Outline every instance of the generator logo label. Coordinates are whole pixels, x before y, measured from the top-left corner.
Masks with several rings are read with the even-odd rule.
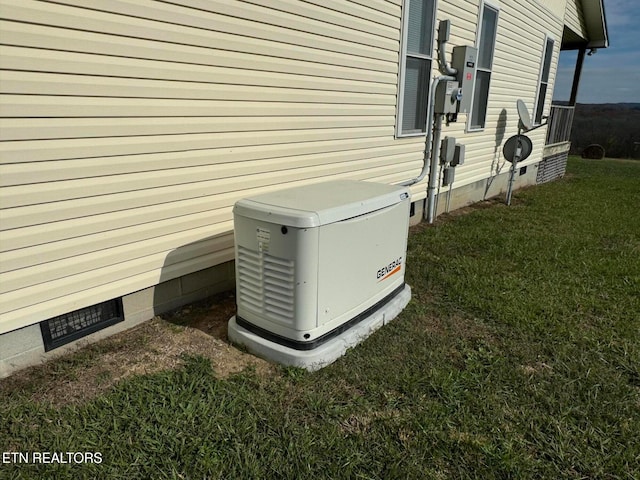
[[[269,253],[270,237],[270,231],[267,229],[257,228],[257,236],[258,248],[259,252]]]
[[[402,257],[400,257],[395,260],[381,268],[377,271],[377,275],[378,283],[389,278],[400,271],[402,267]]]

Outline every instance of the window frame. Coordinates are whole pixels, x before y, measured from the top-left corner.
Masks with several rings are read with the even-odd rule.
[[[477,48],[478,54],[474,74],[471,107],[467,115],[466,132],[482,132],[486,127],[486,121],[488,109],[488,100],[491,87],[491,79],[493,75],[494,62],[500,14],[500,6],[497,1],[481,0],[479,6],[478,23],[477,25],[475,47]],[[495,32],[491,48],[491,63],[489,68],[480,67],[480,49],[482,41],[482,29],[485,11],[485,7],[492,10],[496,13],[495,26]],[[472,118],[474,113],[476,86],[478,79],[478,71],[489,74],[487,93],[487,98],[485,108],[485,114],[482,122],[482,126],[472,126]]]
[[[537,85],[536,95],[534,103],[533,118],[533,125],[538,126],[542,124],[546,99],[549,89],[553,57],[555,49],[555,39],[551,34],[546,34],[542,46],[542,51],[541,60]],[[551,46],[549,62],[549,70],[547,73],[547,77],[546,81],[543,80],[545,67],[547,62],[547,44],[551,41]],[[546,86],[545,95],[541,97],[541,91],[543,83]],[[540,120],[538,118],[538,110],[540,106],[539,103],[542,100]]]
[[[425,118],[424,130],[418,131],[403,131],[403,117],[405,106],[404,101],[407,58],[415,58],[427,61],[429,66],[429,72],[427,76],[427,83],[425,109],[425,114],[429,107],[430,95],[431,73],[433,69],[436,29],[436,21],[438,5],[438,0],[424,0],[432,2],[431,23],[432,29],[429,48],[430,55],[415,53],[408,53],[409,13],[408,15],[411,0],[403,0],[402,9],[402,28],[398,82],[395,137],[402,138],[426,136],[429,120]]]

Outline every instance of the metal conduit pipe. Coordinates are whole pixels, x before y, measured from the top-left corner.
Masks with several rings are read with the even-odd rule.
[[[445,74],[434,78],[431,83],[429,105],[427,113],[427,123],[433,118],[433,128],[427,128],[422,170],[417,178],[399,184],[403,186],[409,186],[419,182],[429,173],[429,178],[427,192],[427,205],[425,209],[424,216],[428,223],[433,223],[435,216],[435,207],[436,191],[439,177],[438,172],[438,155],[443,114],[434,114],[435,102],[435,97],[438,86],[442,81],[454,81],[457,79],[452,76],[458,73],[456,69],[451,67],[446,61],[445,46],[449,39],[450,21],[442,21],[439,25],[437,43],[438,41],[439,64],[441,71]]]
[[[422,170],[418,176],[410,180],[400,183],[401,186],[411,186],[423,180],[429,171],[429,166],[433,163],[433,155],[431,155],[432,147],[432,128],[427,128],[426,135]],[[428,123],[434,117],[435,100],[435,94],[437,86],[441,81],[450,80],[456,80],[452,77],[448,76],[440,76],[434,78],[431,83],[430,90],[430,98],[426,117]]]
[[[438,59],[439,65],[441,72],[445,75],[453,76],[457,74],[457,69],[451,67],[446,59],[446,55],[445,48],[450,36],[450,20],[446,20],[439,23],[437,43],[438,43],[438,51],[439,55]]]
[[[434,121],[433,134],[433,147],[431,157],[429,179],[427,190],[427,204],[424,213],[424,217],[430,225],[435,221],[436,201],[436,192],[438,188],[439,180],[440,176],[439,175],[438,163],[440,144],[440,136],[442,128],[442,120],[443,114],[436,114]]]
[[[432,128],[428,128],[426,133],[425,146],[423,158],[423,166],[419,176],[411,180],[401,183],[402,186],[410,186],[422,181],[429,171],[429,177],[427,191],[427,203],[424,214],[424,218],[430,223],[434,223],[436,191],[438,182],[438,156],[443,114],[434,114],[436,89],[441,82],[455,80],[454,77],[443,75],[434,78],[431,84],[429,105],[427,115],[427,120],[434,119]]]

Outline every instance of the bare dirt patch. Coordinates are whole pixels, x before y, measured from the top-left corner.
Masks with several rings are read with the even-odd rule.
[[[276,369],[267,362],[244,352],[231,345],[227,338],[227,322],[235,312],[235,299],[232,293],[227,292],[167,314],[157,317],[136,327],[85,347],[44,364],[21,371],[0,381],[0,398],[21,392],[30,394],[33,400],[61,405],[88,401],[109,390],[121,380],[136,375],[151,374],[180,367],[184,362],[185,356],[202,356],[210,359],[216,376],[222,378],[241,371],[247,367],[252,367],[261,375],[272,375]]]
[[[532,377],[542,375],[549,375],[553,374],[553,367],[543,362],[536,362],[535,364],[527,365],[522,365],[519,367],[522,372],[529,377]]]
[[[504,198],[501,196],[496,196],[491,198],[461,207],[455,209],[447,213],[439,213],[433,224],[423,221],[410,227],[409,230],[410,234],[414,234],[422,231],[428,228],[432,228],[441,224],[449,222],[460,216],[463,216],[477,210],[482,210],[496,206],[500,206],[504,205]],[[518,190],[522,191],[523,189]]]

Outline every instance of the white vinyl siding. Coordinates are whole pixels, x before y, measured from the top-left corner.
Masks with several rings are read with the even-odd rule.
[[[542,40],[546,34],[560,39],[563,31],[563,21],[537,2],[526,0],[511,1],[501,0],[498,5],[494,0],[490,4],[500,8],[500,14],[493,60],[485,128],[480,131],[468,131],[464,116],[458,118],[458,122],[443,127],[442,136],[453,136],[466,147],[464,165],[457,167],[453,195],[458,189],[466,186],[485,189],[489,185],[495,185],[491,178],[509,171],[502,154],[502,148],[506,140],[517,133],[518,126],[515,100],[522,98],[533,116],[540,72]],[[468,2],[464,0],[454,0],[450,2],[439,1],[438,19],[453,19],[449,45],[473,45],[477,39],[479,9],[477,2]],[[539,128],[527,134],[532,140],[534,149],[531,155],[522,165],[533,165],[542,159],[545,141],[545,128]],[[549,89],[552,90],[556,73],[558,46],[556,45],[550,68]]]
[[[265,0],[235,1],[65,0],[54,2],[0,0],[0,270],[0,333],[135,291],[233,259],[232,206],[239,198],[280,188],[340,177],[394,183],[413,177],[421,168],[422,143],[395,141],[395,127],[401,4],[382,0],[366,2]]]
[[[558,19],[563,19],[565,14],[565,6],[566,0],[534,0],[541,5],[551,13]],[[572,0],[570,1],[576,1]]]
[[[577,34],[581,37],[586,39],[588,35],[587,34],[582,7],[582,0],[567,0],[564,21],[567,27]]]
[[[549,79],[551,67],[551,61],[553,56],[554,44],[554,39],[548,36],[546,36],[544,44],[542,58],[539,83],[534,112],[534,124],[539,126],[542,122],[544,111],[545,101],[549,92]]]
[[[0,289],[0,334],[64,313],[136,291],[231,260],[233,256],[232,205],[240,198],[289,186],[302,185],[337,177],[396,183],[415,177],[422,166],[425,126],[411,138],[395,139],[400,130],[405,41],[401,37],[402,0],[248,0],[244,1],[200,0],[161,2],[146,0],[89,0],[42,2],[27,0],[0,0]],[[466,133],[463,121],[443,126],[443,136],[453,136],[466,146],[466,162],[457,169],[455,187],[485,183],[505,163],[500,154],[503,142],[518,131],[514,100],[521,97],[533,111],[540,79],[540,41],[546,33],[561,39],[563,23],[538,3],[525,0],[502,0],[491,70],[491,84],[483,132]],[[478,29],[478,1],[439,0],[437,18],[452,20],[450,46],[475,44]],[[541,160],[545,131],[541,128],[530,133],[535,149],[525,165]],[[426,181],[412,187],[413,200],[424,198]],[[556,76],[556,54],[550,63],[549,90]],[[418,58],[433,63],[433,43]]]
[[[494,54],[498,23],[498,9],[490,4],[482,3],[481,12],[479,23],[477,41],[478,55],[476,65],[476,72],[474,86],[472,107],[469,115],[469,130],[472,131],[484,129],[486,121]]]
[[[429,96],[429,84],[431,75],[434,35],[435,11],[436,7],[435,0],[405,0],[403,18],[403,41],[401,62],[399,102],[398,109],[397,136],[420,135],[426,133],[427,123],[426,114]]]

